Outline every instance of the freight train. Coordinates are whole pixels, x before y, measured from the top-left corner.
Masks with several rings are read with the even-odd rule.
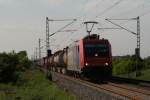
[[[48,57],[45,57],[39,60],[38,63],[39,65],[47,70],[55,71],[60,73],[67,74],[72,74],[76,76],[90,78],[88,79],[100,80],[108,79],[111,77],[112,73],[112,58],[111,45],[107,39],[99,39],[99,35],[95,34],[91,34],[93,35],[89,35],[78,41],[74,42],[74,44],[70,45],[70,46],[56,52]]]

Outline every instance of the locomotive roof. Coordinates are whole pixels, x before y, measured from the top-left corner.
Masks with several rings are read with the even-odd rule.
[[[99,39],[99,35],[95,34],[90,34],[92,35],[88,35],[83,38],[83,40],[95,39]]]
[[[99,35],[95,34],[91,34],[90,36],[88,35],[81,39],[81,40],[86,41],[92,40],[90,41],[96,40],[101,40],[108,41],[108,40],[103,38],[101,39],[99,37]],[[79,44],[79,40],[77,41],[75,41],[69,45],[69,48],[76,46],[80,45]]]

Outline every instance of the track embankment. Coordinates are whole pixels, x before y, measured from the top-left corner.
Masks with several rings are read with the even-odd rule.
[[[133,88],[126,86],[120,85],[122,84],[117,84],[108,82],[107,84],[96,84],[86,81],[78,79],[61,74],[53,72],[52,73],[52,80],[55,81],[58,86],[63,89],[67,91],[71,92],[75,94],[78,100],[150,100],[150,91],[145,90],[141,89]]]

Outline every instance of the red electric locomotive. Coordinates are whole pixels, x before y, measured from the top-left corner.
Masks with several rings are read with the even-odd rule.
[[[111,46],[108,40],[104,39],[99,39],[99,36],[95,34],[88,36],[84,38],[77,43],[71,47],[68,48],[68,61],[67,70],[82,74],[83,75],[86,77],[93,79],[107,79],[111,76],[112,72],[112,61]]]

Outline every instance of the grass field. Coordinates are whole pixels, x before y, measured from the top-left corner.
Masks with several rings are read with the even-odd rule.
[[[11,84],[4,84],[0,83],[0,100],[75,100],[75,97],[69,93],[62,91],[53,83],[47,79],[46,79],[44,74],[38,70],[34,70],[36,69],[28,71],[24,73],[23,74],[21,80],[16,84],[15,85],[10,83]]]
[[[137,77],[135,77],[135,72],[133,73],[127,74],[117,75],[118,76],[120,77],[131,78],[143,80],[150,81],[150,69],[146,69],[141,71],[141,75],[140,75]],[[116,76],[116,75],[115,75],[115,76]]]
[[[143,70],[142,73],[142,75],[136,78],[142,80],[146,80],[150,81],[150,69],[146,69],[148,70]]]

